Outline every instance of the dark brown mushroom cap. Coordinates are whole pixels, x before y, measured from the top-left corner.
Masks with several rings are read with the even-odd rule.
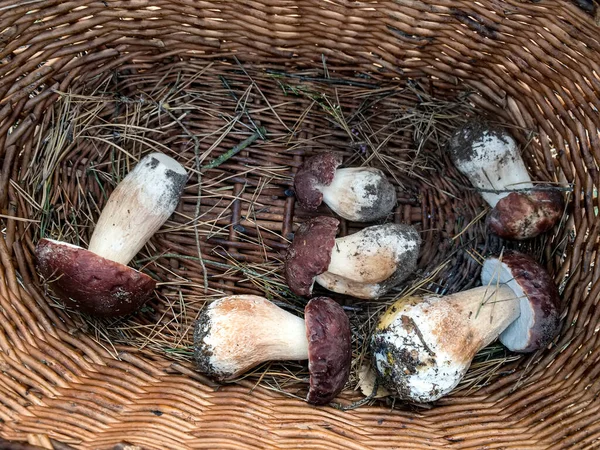
[[[526,353],[535,351],[548,345],[559,331],[559,312],[560,296],[557,288],[553,280],[546,270],[530,256],[516,251],[506,250],[500,258],[487,258],[482,271],[482,284],[494,286],[497,282],[508,284],[520,300],[521,310],[521,316],[506,328],[500,336],[500,342],[512,351]],[[497,270],[497,263],[502,263],[503,271]]]
[[[299,168],[294,178],[294,189],[296,197],[300,206],[308,210],[316,210],[318,206],[322,203],[323,194],[315,187],[319,185],[329,185],[333,180],[337,168],[343,161],[342,157],[338,154],[331,152],[326,152],[307,158]]]
[[[524,193],[518,192],[513,192],[499,201],[487,219],[487,226],[491,232],[504,239],[517,240],[522,240],[536,237],[552,228],[560,218],[563,212],[565,204],[563,195],[556,190],[536,190]]]
[[[68,305],[80,311],[91,315],[109,317],[123,316],[135,311],[147,301],[155,288],[156,282],[151,277],[125,265],[106,259],[83,248],[60,242],[46,239],[38,241],[35,252],[39,271],[48,282],[54,292]]]
[[[312,293],[312,287],[316,276],[326,271],[331,261],[331,255],[338,229],[339,221],[333,217],[319,216],[310,219],[299,226],[287,251],[285,259],[285,279],[291,290],[298,295],[307,296]]]
[[[340,305],[328,297],[317,297],[309,301],[305,309],[305,320],[308,344],[308,355],[310,378],[310,387],[307,399],[310,404],[321,405],[328,404],[344,387],[349,377],[352,356],[351,343],[351,336],[349,319]]]

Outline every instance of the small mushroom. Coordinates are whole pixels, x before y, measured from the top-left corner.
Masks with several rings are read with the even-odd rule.
[[[298,295],[307,296],[311,295],[315,281],[328,290],[362,299],[375,299],[380,297],[404,280],[415,270],[421,242],[420,236],[414,227],[402,224],[389,224],[371,226],[353,234],[336,239],[339,223],[337,219],[331,217],[319,216],[310,219],[299,226],[288,249],[285,260],[285,275],[287,283],[291,290]]]
[[[504,239],[519,240],[533,238],[553,227],[561,217],[565,204],[562,194],[548,186],[538,186],[534,189],[532,181],[522,158],[516,141],[507,131],[479,120],[469,122],[452,136],[449,143],[450,156],[457,169],[467,177],[475,188],[479,189],[482,197],[493,209],[487,220],[487,225],[491,232]]]
[[[344,218],[356,222],[371,222],[385,217],[392,211],[396,204],[396,190],[381,170],[370,167],[337,168],[342,162],[342,157],[332,152],[326,152],[308,158],[299,168],[294,179],[294,190],[300,206],[308,210],[315,210],[324,201],[335,213]]]
[[[477,352],[498,338],[510,350],[517,352],[533,352],[548,345],[558,332],[559,318],[558,308],[559,296],[557,289],[548,273],[529,256],[516,252],[505,252],[502,258],[490,258],[485,261],[482,271],[482,286],[462,292],[442,297],[431,295],[420,298],[412,297],[398,301],[384,313],[371,340],[373,363],[381,383],[403,399],[415,402],[435,401],[456,387],[465,374]]]
[[[236,378],[263,362],[281,360],[307,360],[310,376],[310,387],[307,398],[308,403],[319,405],[327,404],[342,390],[348,380],[351,361],[351,337],[349,320],[340,305],[325,296],[311,299],[306,306],[304,320],[278,307],[263,297],[248,295],[238,295],[222,298],[213,302],[204,309],[196,324],[194,334],[194,355],[199,371],[222,382]]]
[[[78,246],[50,239],[40,239],[35,252],[39,271],[57,295],[74,308],[88,314],[111,317],[129,314],[145,303],[154,290],[156,283],[151,277],[127,266],[131,260],[174,211],[178,203],[187,179],[186,170],[175,160],[161,153],[152,153],[143,158],[127,176],[120,182],[112,193],[96,225],[87,250]]]

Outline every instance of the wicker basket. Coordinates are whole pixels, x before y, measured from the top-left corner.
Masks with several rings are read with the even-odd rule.
[[[68,448],[221,449],[281,448],[348,449],[493,449],[600,449],[598,317],[600,292],[597,213],[600,153],[600,33],[593,19],[569,2],[554,0],[466,1],[396,0],[392,1],[190,0],[5,0],[0,2],[0,202],[3,237],[0,241],[0,438],[0,448]],[[218,267],[218,261],[278,261],[290,232],[308,214],[298,210],[288,192],[290,176],[306,155],[331,147],[343,150],[349,136],[317,114],[301,123],[290,112],[307,110],[314,98],[292,95],[275,81],[283,79],[318,84],[339,96],[346,112],[360,110],[362,91],[399,92],[396,97],[383,97],[371,108],[381,108],[374,120],[381,125],[393,121],[398,105],[410,106],[420,94],[408,95],[401,88],[415,86],[443,100],[466,98],[475,114],[484,113],[513,126],[529,150],[525,156],[536,180],[558,182],[571,190],[569,209],[560,227],[535,241],[519,245],[545,265],[560,286],[562,297],[561,334],[546,351],[505,363],[489,381],[444,398],[427,408],[377,402],[349,411],[313,406],[249,379],[217,388],[186,360],[178,361],[152,347],[107,339],[103,327],[61,307],[46,290],[31,256],[46,216],[39,216],[41,198],[54,206],[58,219],[69,223],[63,204],[75,209],[88,193],[99,202],[86,223],[76,223],[85,241],[105,198],[88,170],[92,161],[100,169],[112,156],[92,143],[72,145],[53,160],[38,157],[57,123],[57,107],[68,93],[86,95],[109,78],[142,77],[135,87],[150,93],[155,86],[143,86],[144,73],[158,73],[166,86],[177,73],[198,76],[214,71],[205,88],[216,91],[244,82],[253,87],[243,111],[221,103],[219,114],[184,117],[187,129],[216,130],[223,128],[222,114],[239,115],[241,124],[259,123],[274,137],[296,131],[300,144],[292,147],[276,137],[253,150],[243,151],[204,177],[229,190],[232,201],[221,207],[209,196],[199,201],[197,177],[192,176],[179,211],[166,232],[156,235],[142,254],[164,258],[152,270],[163,282],[188,282],[180,291],[193,319],[202,305],[204,269],[209,275],[206,288],[225,292],[262,293],[259,284],[248,284],[245,274]],[[433,281],[454,291],[470,287],[477,279],[477,265],[463,246],[457,251],[457,235],[479,252],[497,250],[505,244],[485,235],[480,197],[446,160],[419,180],[400,173],[397,179],[407,194],[400,197],[394,220],[417,225],[425,242],[418,268],[425,275],[449,260]],[[198,243],[192,231],[172,231],[194,214],[196,204],[222,232]],[[178,133],[160,141],[194,167],[194,152],[189,138]],[[239,129],[221,142],[201,141],[195,151],[221,153],[248,136]],[[134,322],[148,328],[166,315],[161,293]],[[399,162],[416,156],[406,149],[412,130],[384,144]],[[249,166],[270,169],[270,185],[257,190],[265,175],[247,172]],[[271,209],[250,212],[247,202],[255,196]],[[51,169],[34,183],[30,175],[46,162]],[[207,258],[206,268],[192,261],[198,247]],[[350,389],[339,400],[345,403],[362,398]],[[262,239],[269,249],[261,252],[250,240]],[[189,255],[189,261],[167,256],[169,252]],[[342,223],[342,233],[349,233],[356,224]],[[274,108],[271,99],[279,98],[282,109]]]

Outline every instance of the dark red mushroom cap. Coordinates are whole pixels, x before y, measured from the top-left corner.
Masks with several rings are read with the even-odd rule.
[[[291,290],[298,295],[306,296],[311,295],[315,277],[326,271],[331,261],[331,254],[334,246],[339,224],[338,220],[332,217],[320,216],[310,219],[299,226],[287,251],[285,259],[285,275],[286,281]]]
[[[323,194],[317,187],[320,185],[328,185],[332,183],[337,168],[343,161],[341,155],[331,152],[326,152],[311,157],[305,160],[296,173],[294,179],[294,188],[295,194],[300,206],[308,210],[316,210],[323,200]]]
[[[91,315],[109,317],[122,316],[133,312],[146,302],[154,290],[156,283],[151,277],[125,265],[104,258],[94,253],[80,247],[65,243],[47,239],[43,239],[38,242],[35,251],[39,270],[56,294],[67,304],[80,311]]]
[[[308,355],[310,378],[310,387],[307,399],[310,404],[321,405],[328,404],[344,387],[349,377],[352,356],[351,343],[351,336],[349,319],[340,305],[328,297],[317,297],[309,301],[305,309],[305,320],[308,344]]]
[[[565,204],[563,195],[555,190],[549,189],[547,190],[535,190],[523,193],[519,192],[514,192],[498,201],[487,220],[487,225],[491,232],[504,239],[519,240],[533,238],[551,229],[561,217]]]
[[[559,312],[560,296],[557,288],[553,280],[546,270],[530,256],[516,251],[505,251],[501,258],[488,258],[485,262],[481,273],[482,284],[493,286],[499,283],[508,285],[520,300],[520,316],[501,333],[499,341],[511,351],[527,353],[535,351],[548,345],[559,331]]]

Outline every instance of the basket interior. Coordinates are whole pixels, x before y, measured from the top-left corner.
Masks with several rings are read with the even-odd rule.
[[[332,2],[159,2],[105,2],[37,2],[0,6],[0,154],[3,158],[0,197],[3,224],[0,347],[0,386],[7,399],[0,402],[1,437],[46,447],[107,448],[126,441],[148,448],[295,448],[300,439],[324,448],[347,448],[351,441],[361,448],[425,448],[429,445],[472,448],[495,444],[499,435],[510,448],[580,448],[593,445],[598,434],[596,421],[597,231],[598,70],[596,60],[600,46],[592,20],[570,4],[512,2],[438,5],[425,2],[360,3]],[[368,165],[385,169],[399,189],[399,202],[389,221],[415,225],[424,240],[417,273],[379,302],[366,302],[329,294],[344,304],[353,325],[354,366],[351,379],[339,402],[346,404],[363,397],[356,392],[358,368],[367,355],[365,342],[377,316],[391,301],[409,293],[451,293],[477,286],[481,259],[510,247],[531,254],[550,271],[562,293],[562,333],[548,349],[526,357],[510,354],[497,345],[482,351],[458,390],[432,405],[410,405],[387,398],[348,412],[305,404],[308,374],[303,363],[268,363],[222,388],[195,372],[191,356],[191,332],[195,319],[208,301],[229,294],[262,294],[289,311],[300,314],[306,301],[293,295],[282,280],[282,256],[299,223],[316,214],[332,215],[325,205],[315,214],[298,208],[291,189],[294,172],[306,157],[332,148],[344,155],[345,165]],[[38,238],[50,237],[85,246],[110,191],[143,154],[161,150],[184,164],[191,175],[177,211],[131,263],[160,281],[156,296],[136,314],[120,320],[94,320],[62,306],[39,276],[32,255]],[[491,236],[485,230],[486,205],[446,156],[445,143],[452,131],[470,117],[483,116],[510,129],[521,145],[532,179],[563,185],[570,203],[558,227],[531,242],[511,243]],[[203,167],[253,135],[255,142],[213,168]],[[341,236],[355,232],[366,225],[342,221]]]

